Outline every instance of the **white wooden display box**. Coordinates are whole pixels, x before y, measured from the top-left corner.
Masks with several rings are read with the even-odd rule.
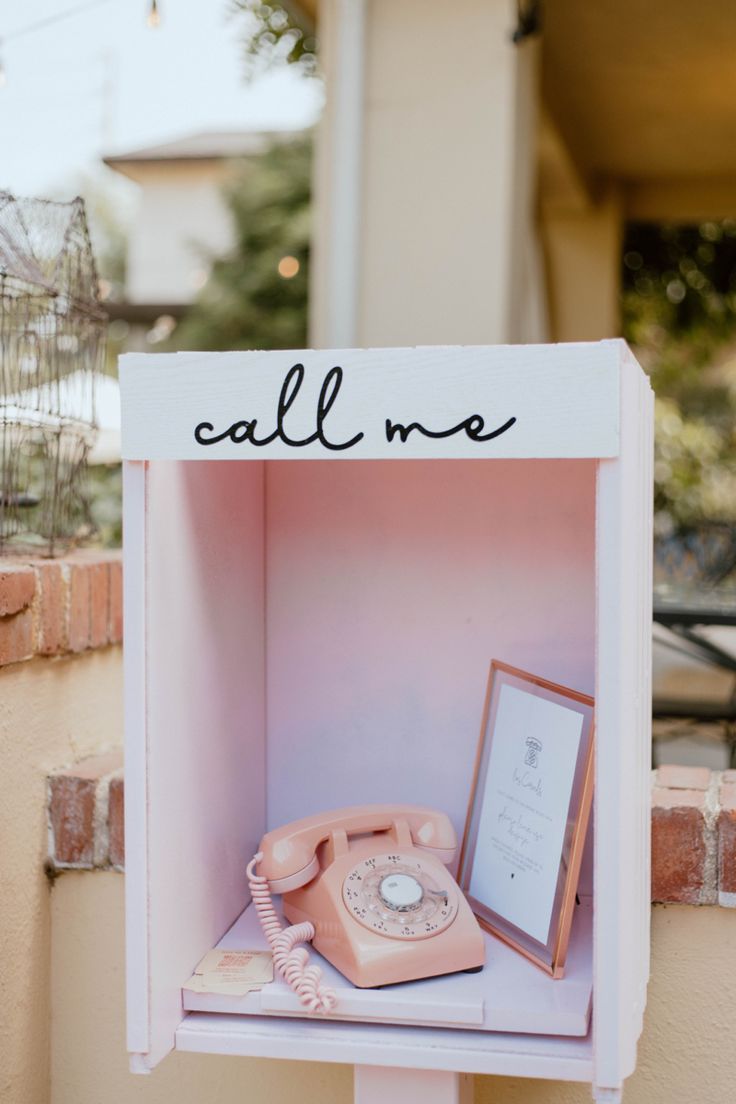
[[[125,356],[121,362],[125,472],[126,830],[129,1043],[133,1069],[150,1070],[170,1049],[357,1063],[356,1094],[365,1101],[382,1085],[379,1066],[446,1072],[456,1096],[459,1071],[591,1081],[598,1099],[615,1100],[634,1063],[648,979],[652,400],[648,382],[622,341],[580,345]],[[244,868],[265,830],[322,809],[375,801],[436,806],[463,828],[489,662],[493,657],[596,696],[595,830],[581,879],[582,910],[592,901],[593,937],[576,921],[570,977],[593,988],[592,1029],[564,1020],[568,989],[493,941],[485,974],[513,978],[519,999],[497,1001],[485,1031],[471,1029],[479,1014],[478,980],[463,974],[425,1015],[456,1026],[407,1026],[380,993],[367,994],[374,1023],[296,1018],[277,991],[250,1014],[183,1010],[181,988],[204,953],[223,939],[240,940],[235,924],[249,901]],[[281,434],[275,434],[278,398],[286,375],[298,363],[305,369],[290,376]],[[465,423],[444,437],[387,432],[387,421],[442,432]],[[422,996],[410,994],[408,1019],[421,1015]],[[318,440],[316,412],[322,387],[325,414]]]

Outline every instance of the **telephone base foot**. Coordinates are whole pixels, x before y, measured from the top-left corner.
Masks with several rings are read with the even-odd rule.
[[[370,986],[360,986],[354,983],[356,988],[363,990],[377,991],[390,988],[395,984],[403,984],[400,982],[392,983],[387,983]],[[484,965],[477,965],[479,966],[470,967],[456,972],[459,973],[474,974],[482,972]],[[420,978],[415,978],[413,981],[430,980],[434,977],[443,975],[431,975],[428,979]]]

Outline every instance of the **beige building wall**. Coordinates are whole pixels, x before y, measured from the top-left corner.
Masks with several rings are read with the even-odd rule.
[[[57,879],[52,896],[52,1047],[50,1104],[200,1104],[204,1101],[223,1104],[352,1104],[352,1068],[347,1066],[173,1053],[147,1078],[128,1073],[124,1026],[124,983],[123,876],[110,872],[69,872]],[[653,912],[653,968],[638,1067],[624,1088],[624,1104],[682,1104],[689,1100],[711,1104],[733,1100],[733,1008],[736,1001],[736,911],[716,907],[656,906]],[[475,1077],[475,1104],[582,1104],[590,1099],[590,1086],[524,1079]],[[27,1097],[36,1104],[46,1097]]]
[[[121,694],[121,648],[112,646],[72,657],[31,660],[0,669],[0,775],[4,792],[0,804],[0,1091],[1,1104],[44,1104],[49,1095],[51,920],[51,888],[43,867],[49,851],[46,806],[47,775],[56,769],[101,750],[120,745],[122,739]]]
[[[516,6],[508,0],[460,0],[450,5],[432,5],[430,19],[424,0],[371,0],[366,4],[363,52],[365,67],[360,158],[362,166],[354,216],[358,220],[356,322],[352,345],[472,344],[543,339],[545,326],[540,259],[533,227],[536,89],[538,70],[536,43],[513,47],[509,37]],[[327,106],[316,169],[317,227],[313,276],[312,343],[333,346],[329,322],[330,306],[348,276],[332,265],[331,236],[344,233],[332,199],[342,188],[345,170],[345,132],[341,127],[342,81],[350,82],[351,70],[336,25],[345,7],[338,0],[324,0],[320,7],[320,29],[327,80]],[[331,97],[331,78],[341,94]]]
[[[587,341],[620,336],[621,253],[624,221],[620,192],[610,187],[608,192],[596,200],[579,205],[542,205],[540,229],[546,263],[546,279],[551,339],[557,341]]]
[[[453,5],[434,5],[430,19],[422,0],[371,0],[366,4],[362,38],[363,75],[348,54],[356,35],[345,41],[340,32],[347,8],[340,0],[322,0],[320,30],[328,95],[315,166],[316,221],[312,277],[311,344],[323,347],[592,340],[619,335],[620,248],[625,208],[616,189],[593,190],[580,175],[559,133],[539,109],[539,42],[532,40],[516,46],[509,41],[516,6],[504,0],[459,0]],[[343,105],[355,95],[354,81],[362,87],[362,104],[346,118]],[[353,191],[345,182],[356,174],[359,181]],[[344,313],[354,315],[353,326],[344,326]],[[345,248],[345,236],[354,241],[352,255]]]

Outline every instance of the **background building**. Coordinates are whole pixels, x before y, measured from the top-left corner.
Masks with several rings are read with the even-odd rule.
[[[275,140],[273,133],[197,133],[152,147],[107,155],[103,159],[105,164],[138,185],[139,192],[137,208],[128,239],[125,303],[113,305],[113,313],[132,322],[155,322],[162,314],[179,318],[207,281],[212,258],[225,253],[233,244],[233,226],[223,195],[234,161],[260,154]]]

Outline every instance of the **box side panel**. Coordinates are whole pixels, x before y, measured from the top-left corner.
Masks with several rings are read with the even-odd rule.
[[[642,453],[640,471],[642,507],[645,517],[650,519],[646,532],[642,553],[645,558],[644,575],[641,594],[643,627],[643,646],[641,672],[643,682],[640,706],[643,737],[640,748],[643,798],[640,803],[641,835],[644,842],[641,882],[644,899],[645,924],[641,927],[641,963],[639,973],[640,1003],[642,1014],[646,1003],[646,990],[650,973],[650,953],[651,949],[650,928],[651,868],[651,797],[650,774],[652,759],[651,743],[652,707],[652,630],[646,631],[646,624],[652,624],[653,582],[653,538],[654,394],[647,377],[640,377],[641,401],[644,424],[640,442]]]
[[[268,604],[269,826],[322,810],[355,803],[408,802],[431,805],[449,812],[460,835],[464,825],[490,662],[494,657],[590,694],[594,684],[595,581],[594,577],[595,463],[591,461],[410,462],[270,466],[268,476]]]
[[[146,543],[146,471],[143,462],[123,462],[124,517],[126,538],[124,549],[124,669],[125,753],[126,955],[127,1021],[127,1046],[132,1053],[147,1053],[149,1046],[147,885],[148,881],[147,844],[146,683],[145,551]]]
[[[148,465],[146,570],[147,764],[147,880],[149,1041],[146,1063],[153,1066],[174,1044],[174,1035],[182,1017],[180,989],[201,956],[222,936],[248,900],[245,865],[263,832],[265,791],[263,472],[261,465],[175,463],[165,462]]]
[[[650,907],[649,878],[649,786],[651,755],[651,677],[652,407],[651,392],[640,372],[628,371],[622,374],[622,440],[619,460],[600,462],[598,484],[597,571],[598,576],[597,729],[597,772],[595,814],[595,877],[594,996],[595,1079],[598,1086],[616,1088],[634,1068],[646,997]]]
[[[653,479],[654,447],[654,395],[647,377],[640,373],[638,381],[640,422],[638,437],[639,475],[639,508],[643,521],[639,550],[641,563],[637,601],[640,648],[638,671],[640,683],[638,701],[639,719],[638,763],[640,788],[638,792],[639,827],[638,869],[641,918],[639,933],[639,956],[635,974],[637,1016],[631,1027],[637,1042],[643,1028],[643,1016],[646,1003],[650,961],[651,889],[651,794],[652,740],[652,635],[653,613]]]
[[[123,456],[133,459],[464,459],[615,456],[618,451],[619,342],[574,345],[425,348],[332,351],[314,350],[153,355],[129,354],[120,360],[123,408]]]

